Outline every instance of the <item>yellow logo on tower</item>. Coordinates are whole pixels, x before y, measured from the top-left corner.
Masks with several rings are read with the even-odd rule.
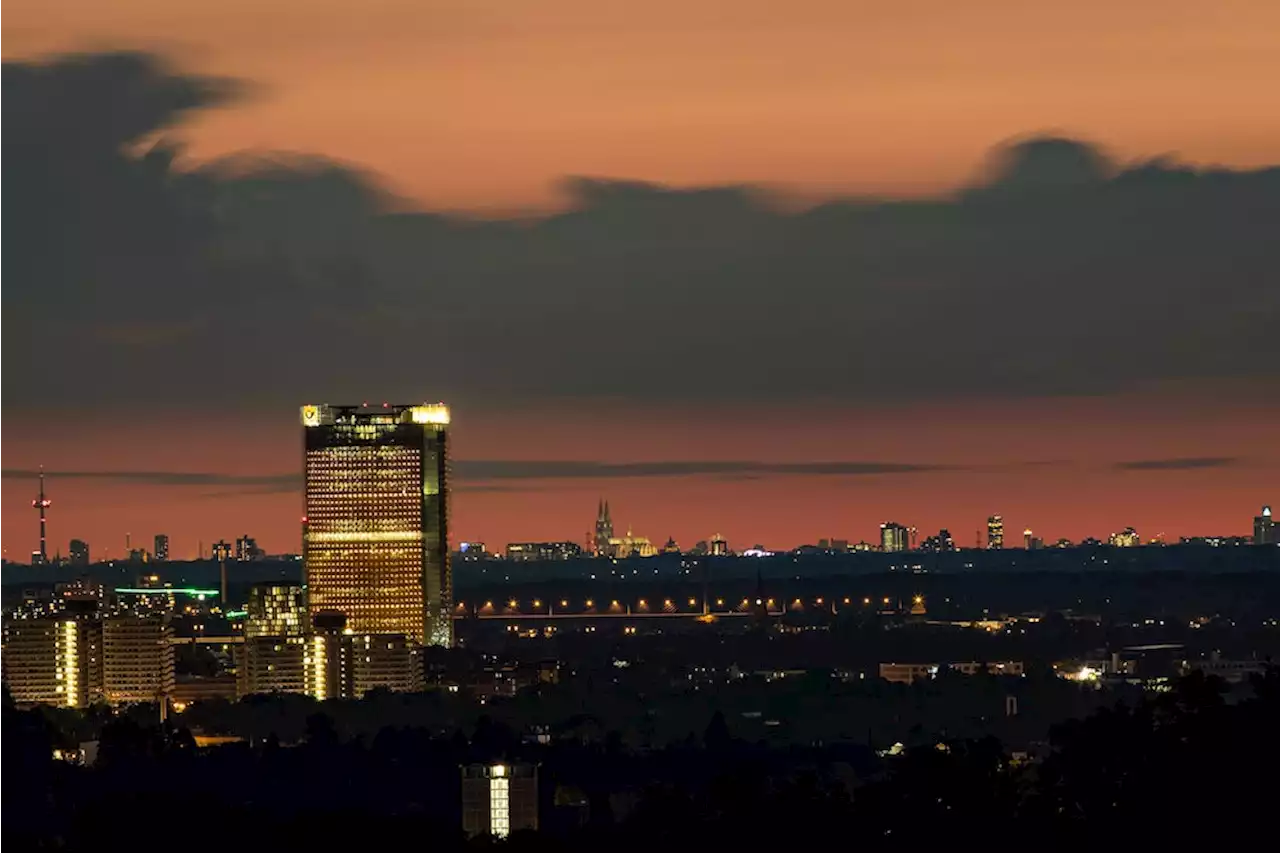
[[[320,426],[320,408],[314,405],[308,405],[301,408],[301,417],[303,425],[309,427]]]

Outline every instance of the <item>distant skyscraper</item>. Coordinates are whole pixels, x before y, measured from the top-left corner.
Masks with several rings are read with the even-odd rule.
[[[86,566],[90,564],[90,551],[88,543],[82,540],[76,539],[70,540],[70,561],[73,566]]]
[[[943,552],[948,552],[956,550],[955,542],[953,537],[947,529],[941,529],[937,535],[928,537],[923,541],[922,549],[926,551]]]
[[[598,505],[598,513],[595,525],[595,555],[600,556],[611,555],[610,541],[615,535],[608,502],[601,499]]]
[[[246,534],[236,539],[235,546],[235,560],[243,562],[261,559],[265,553],[257,546],[256,539]]]
[[[154,560],[163,562],[169,560],[169,537],[165,534],[157,534],[154,539],[154,543],[153,556]]]
[[[899,552],[906,551],[909,546],[909,530],[906,526],[893,522],[886,522],[881,524],[881,550],[885,552]]]
[[[709,543],[709,554],[712,556],[726,556],[730,553],[727,541],[722,535],[717,533],[711,539]]]
[[[345,614],[348,626],[357,634],[402,634],[421,644],[453,645],[452,582],[448,538],[449,501],[448,468],[448,408],[443,405],[385,405],[379,406],[304,406],[301,410],[305,444],[304,563],[310,612],[335,611]]]
[[[224,540],[220,540],[212,545],[211,554],[211,559],[218,561],[224,561],[232,559],[233,555],[233,550],[232,545]]]
[[[987,525],[987,548],[994,550],[1002,549],[1004,544],[1004,525],[1002,515],[993,515],[988,518]]]
[[[1276,532],[1276,526],[1272,516],[1272,508],[1268,505],[1264,505],[1259,515],[1254,518],[1253,544],[1258,545],[1270,545],[1277,544],[1278,540]]]

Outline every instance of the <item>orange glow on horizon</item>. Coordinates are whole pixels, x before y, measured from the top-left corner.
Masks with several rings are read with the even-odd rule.
[[[656,415],[639,409],[577,417],[573,411],[489,413],[455,405],[453,459],[572,460],[645,462],[675,459],[787,462],[859,459],[955,466],[955,470],[860,476],[671,477],[501,481],[476,485],[454,478],[453,539],[488,542],[493,551],[512,541],[581,541],[602,495],[610,499],[615,520],[658,542],[671,535],[686,549],[722,529],[735,551],[761,544],[781,549],[826,538],[876,541],[883,518],[907,519],[925,535],[947,527],[961,547],[971,547],[994,507],[1002,510],[1007,522],[1040,530],[1046,542],[1106,535],[1132,525],[1144,536],[1249,535],[1252,517],[1265,502],[1275,505],[1280,456],[1273,434],[1280,407],[1263,401],[1191,405],[1179,399],[1065,398],[1052,400],[831,410],[813,406],[807,418],[743,416],[729,408],[679,417],[663,411],[663,430],[652,429]],[[88,540],[95,558],[123,556],[126,532],[147,549],[154,533],[168,533],[174,559],[193,559],[199,546],[249,533],[271,553],[298,551],[300,494],[287,476],[300,466],[300,429],[287,407],[278,417],[247,415],[193,422],[181,413],[139,420],[6,414],[6,469],[34,469],[43,463],[49,473],[49,551],[66,555],[70,538]],[[178,485],[58,477],[64,471],[194,471],[244,475],[283,475],[282,487]],[[38,541],[34,480],[5,479],[3,495],[3,544],[10,559],[25,560]],[[1237,461],[1204,469],[1127,471],[1114,468],[1121,461],[1225,456]],[[171,442],[176,423],[182,423],[183,443]],[[761,447],[777,455],[763,460]]]

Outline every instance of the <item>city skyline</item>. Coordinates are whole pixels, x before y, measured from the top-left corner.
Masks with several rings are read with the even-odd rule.
[[[1180,455],[1139,457],[1140,449],[1159,450],[1158,430],[1153,427],[1142,443],[1116,442],[1116,459],[1001,462],[976,458],[968,463],[954,457],[926,465],[895,462],[746,462],[729,460],[650,460],[602,464],[585,460],[454,460],[458,493],[454,514],[455,542],[586,541],[597,499],[609,496],[619,531],[630,527],[660,544],[672,535],[684,547],[722,531],[737,549],[756,545],[787,548],[829,537],[878,542],[881,522],[892,519],[919,529],[922,538],[946,527],[963,548],[985,538],[988,515],[1002,514],[1010,531],[1031,527],[1043,540],[1102,538],[1133,525],[1144,538],[1249,534],[1250,519],[1270,497],[1277,468],[1268,453],[1273,448],[1264,406],[1252,430],[1241,430],[1239,412],[1230,417],[1234,434],[1264,451],[1253,458]],[[47,465],[51,554],[66,553],[71,538],[88,541],[95,555],[123,557],[126,534],[139,546],[157,532],[170,536],[176,559],[194,558],[197,547],[251,531],[271,553],[300,553],[301,473],[272,468],[290,448],[275,443],[269,448],[257,444],[263,468],[236,472],[82,472],[78,478]],[[5,469],[4,548],[8,559],[21,562],[35,546],[37,469]],[[786,487],[798,503],[783,514],[749,503],[744,520],[730,512],[706,510],[746,491],[768,490]],[[1153,500],[1108,503],[1089,493],[1089,484],[1124,484],[1139,495],[1166,486]],[[930,502],[955,493],[993,495],[985,503],[940,509]],[[503,506],[508,520],[487,519],[479,510],[492,501]],[[965,432],[983,434],[986,430],[957,430],[952,422],[949,436],[958,444]],[[455,432],[455,446],[469,446],[466,426]],[[212,515],[233,519],[226,529],[203,520]],[[566,449],[578,436],[566,436],[546,449]],[[56,453],[80,445],[50,438]],[[1162,417],[1159,405],[1142,409],[1154,422]],[[1013,486],[1004,494],[990,488],[1002,482]],[[1204,495],[1217,493],[1232,500],[1204,500]],[[482,422],[468,426],[480,432],[493,428]],[[117,519],[131,516],[138,524],[119,524]],[[1130,424],[1119,437],[1129,439],[1134,431]],[[1062,486],[1076,486],[1063,500]],[[97,497],[88,513],[85,497]],[[863,428],[877,434],[874,422]],[[546,495],[558,496],[550,507]]]
[[[772,193],[791,178],[782,167],[730,183],[716,170],[624,169],[627,145],[602,146],[602,177],[569,180],[565,204],[542,216],[455,216],[436,199],[393,191],[432,178],[403,172],[400,157],[358,159],[320,126],[292,138],[286,154],[264,153],[276,140],[225,136],[244,157],[209,163],[208,128],[283,109],[307,82],[268,75],[242,53],[217,59],[165,45],[143,0],[107,22],[97,10],[69,16],[82,32],[133,32],[148,52],[55,55],[46,5],[24,7],[33,29],[6,27],[5,68],[13,132],[6,137],[12,205],[5,345],[5,470],[50,469],[52,551],[77,538],[118,552],[125,535],[170,534],[175,556],[194,553],[197,542],[252,533],[272,552],[296,548],[299,481],[287,412],[304,400],[448,399],[456,415],[457,538],[491,541],[585,540],[598,496],[611,496],[616,527],[686,542],[721,532],[732,541],[773,546],[829,537],[873,540],[886,519],[970,541],[988,514],[1004,514],[1012,538],[1029,526],[1047,540],[1104,535],[1132,524],[1146,536],[1247,534],[1241,526],[1280,480],[1280,346],[1274,222],[1280,191],[1269,122],[1247,104],[1279,52],[1255,51],[1265,21],[1162,6],[1161,49],[1195,46],[1240,98],[1202,97],[1134,136],[1097,122],[1074,123],[1062,97],[967,127],[982,143],[928,131],[929,151],[889,134],[856,134],[922,174],[939,159],[965,162],[967,178],[795,208]],[[29,553],[35,485],[9,476],[0,500],[8,555]],[[1185,119],[1228,106],[1252,154],[1187,144]],[[513,19],[508,44],[546,45],[547,30],[587,20],[614,37],[631,22],[592,14]],[[834,179],[875,180],[884,163],[864,147],[841,163],[813,161]],[[918,121],[953,102],[952,75],[924,75],[930,103],[904,102]],[[577,175],[592,163],[569,135],[539,167]],[[355,124],[373,140],[395,135],[396,121],[382,113]],[[617,110],[657,121],[654,100],[622,94]],[[164,27],[195,34],[205,12],[178,11]],[[1151,85],[1141,67],[1116,67],[1115,87]],[[335,116],[369,100],[346,88],[329,98]],[[977,38],[997,19],[965,12],[960,22]],[[897,11],[877,21],[881,34],[913,28]],[[848,92],[893,100],[889,80]],[[739,127],[731,149],[769,147]],[[774,12],[758,8],[746,27],[759,35]],[[498,160],[514,163],[525,150],[517,137]],[[924,19],[957,23],[949,3]],[[414,161],[444,155],[426,139]],[[998,21],[1023,28],[1043,12]],[[1087,56],[1093,33],[1070,32]],[[444,101],[426,112],[461,120]],[[211,44],[235,41],[212,26]]]
[[[1051,837],[1057,846],[1214,847],[1228,817],[1266,811],[1274,723],[1280,713],[1280,248],[1280,4],[1245,0],[984,0],[538,0],[10,1],[3,25],[5,267],[0,528],[6,798],[4,835],[15,849],[387,849],[428,838],[434,853],[491,847],[651,853],[678,838],[690,847],[944,849],[980,830],[992,843]]]

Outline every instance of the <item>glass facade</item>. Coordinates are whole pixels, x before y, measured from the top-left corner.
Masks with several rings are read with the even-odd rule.
[[[304,590],[300,585],[284,583],[262,583],[251,586],[246,606],[245,638],[266,637],[299,637],[308,630],[304,600]]]
[[[358,634],[402,634],[421,644],[453,645],[451,569],[448,542],[448,410],[442,405],[414,406],[375,406],[304,406],[302,412],[305,438],[304,559],[309,612],[338,611],[346,616],[348,628]]]

